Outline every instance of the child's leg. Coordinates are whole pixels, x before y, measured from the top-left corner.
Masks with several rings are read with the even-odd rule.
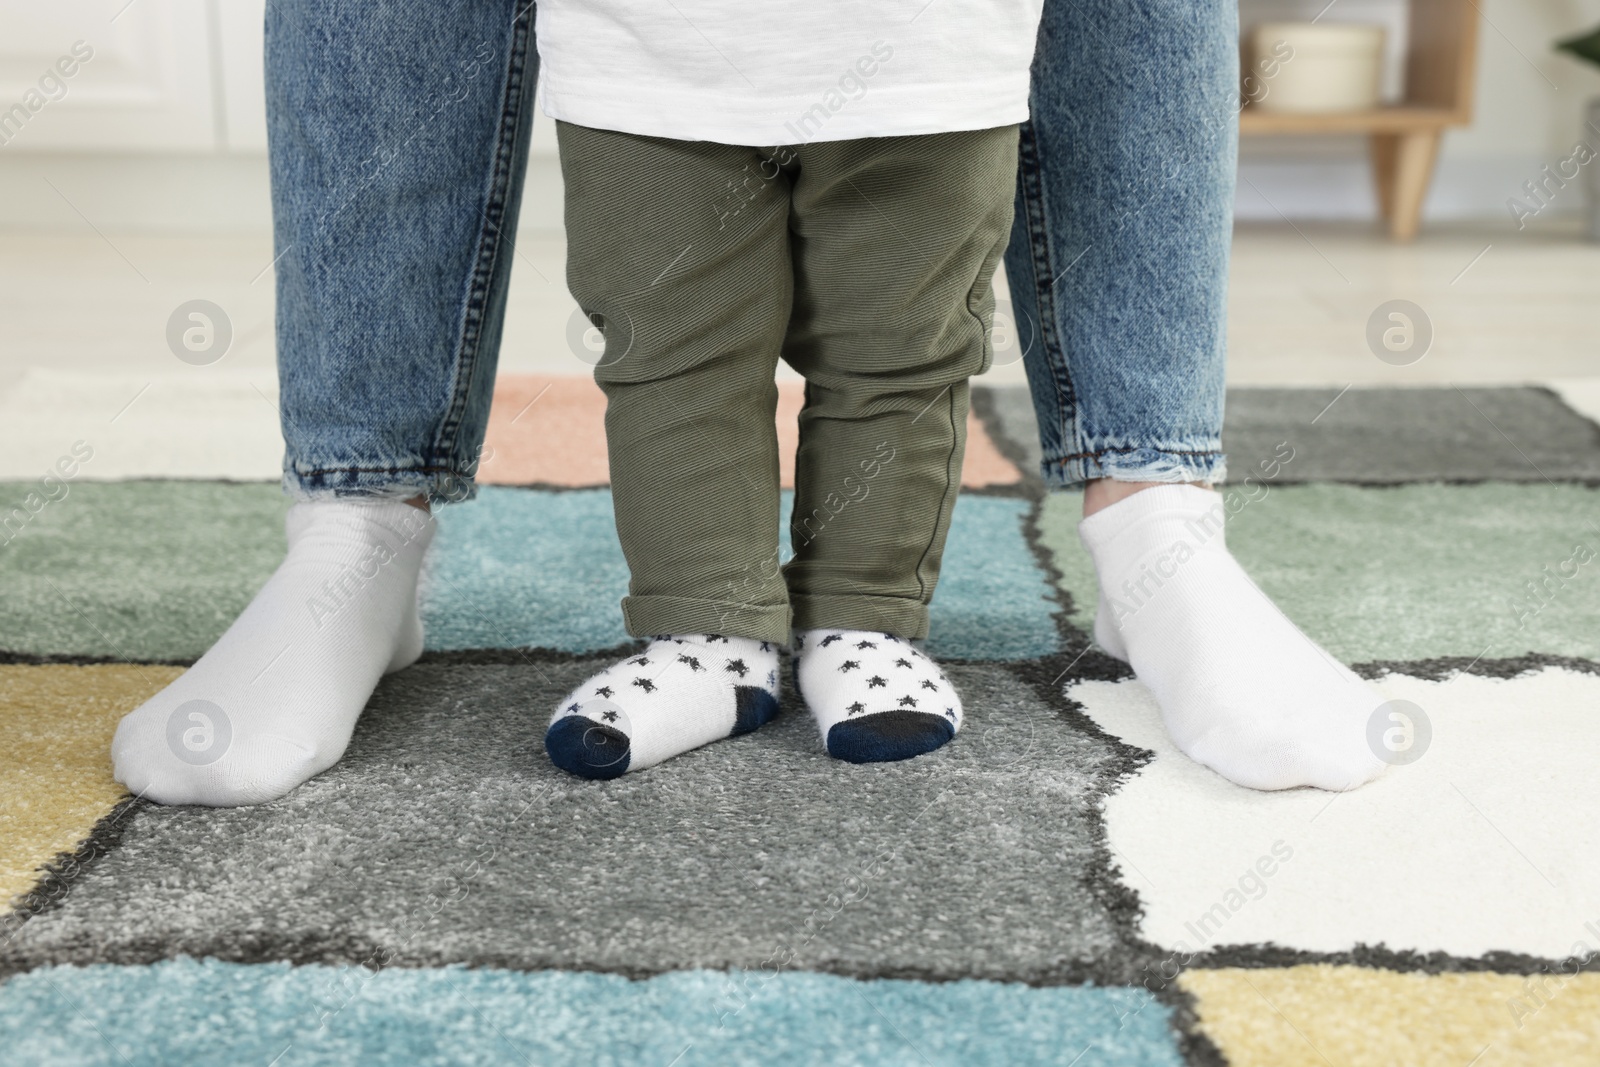
[[[595,374],[608,399],[606,427],[618,533],[631,571],[630,594],[622,603],[627,630],[635,636],[669,635],[582,685],[558,707],[546,737],[547,751],[560,767],[587,777],[613,777],[762,723],[776,711],[776,645],[788,638],[789,606],[776,555],[779,508],[774,375],[792,295],[788,219],[788,181],[754,149],[637,136],[558,124],[565,179],[570,288],[584,310],[601,318],[607,348]]]
[[[807,377],[791,530],[795,555],[785,570],[794,612],[799,683],[832,755],[857,762],[908,758],[937,747],[954,735],[961,721],[960,699],[934,664],[906,642],[927,636],[928,610],[960,481],[968,402],[968,378],[987,367],[993,306],[991,278],[1010,232],[1018,131],[1006,129],[815,144],[801,148],[793,198],[796,255],[795,306],[784,357]]]

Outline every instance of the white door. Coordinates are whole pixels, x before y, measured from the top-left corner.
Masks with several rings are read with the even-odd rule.
[[[260,116],[260,33],[262,0],[0,0],[0,153],[37,151],[190,152],[265,146]]]

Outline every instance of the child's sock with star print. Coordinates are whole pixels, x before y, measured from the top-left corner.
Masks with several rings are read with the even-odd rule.
[[[898,761],[936,750],[954,737],[962,722],[962,706],[958,694],[934,662],[903,639],[883,633],[835,629],[814,629],[799,632],[795,638],[796,682],[817,723],[829,754],[837,758],[856,763]]]
[[[600,672],[566,697],[553,716],[545,737],[546,751],[557,766],[580,777],[606,779],[642,769],[711,742],[756,729],[771,719],[777,712],[777,650],[773,643],[746,638],[696,634],[655,637],[644,651]]]

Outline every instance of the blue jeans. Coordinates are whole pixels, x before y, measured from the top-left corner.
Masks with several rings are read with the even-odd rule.
[[[1236,0],[1157,0],[1153,3],[1046,0],[1032,75],[1031,120],[1022,127],[1015,222],[1005,261],[1023,357],[1040,429],[1043,474],[1048,484],[1070,488],[1092,479],[1164,482],[1221,480],[1225,472],[1220,437],[1223,416],[1227,276],[1236,162],[1238,73]]]
[[[299,499],[360,495],[464,499],[471,496],[491,400],[538,71],[531,0],[469,0],[447,5],[268,0],[266,24],[267,103],[276,249],[277,327],[286,488]],[[1062,486],[1101,476],[1129,480],[1210,480],[1220,477],[1225,287],[1235,145],[1236,15],[1231,0],[1162,0],[1143,4],[1048,0],[1034,70],[1033,119],[1023,130],[1015,229],[1006,260],[1018,322],[1034,324],[1038,337],[1025,358],[1040,423],[1046,478]]]

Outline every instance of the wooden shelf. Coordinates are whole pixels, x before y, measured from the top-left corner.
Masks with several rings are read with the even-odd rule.
[[[1246,136],[1309,134],[1368,134],[1379,205],[1395,240],[1411,240],[1419,229],[1421,212],[1444,129],[1471,122],[1478,29],[1477,0],[1410,0],[1405,100],[1397,105],[1356,112],[1317,114],[1274,113],[1247,106],[1239,114],[1239,131]]]
[[[1436,107],[1397,105],[1364,111],[1308,114],[1273,112],[1247,105],[1240,113],[1240,133],[1246,135],[1332,134],[1339,133],[1401,133],[1436,130],[1451,125],[1463,125],[1470,121],[1470,117],[1452,109]]]

